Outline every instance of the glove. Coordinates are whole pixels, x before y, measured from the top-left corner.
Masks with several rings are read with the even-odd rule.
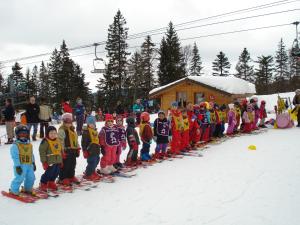
[[[105,147],[103,146],[101,146],[101,154],[104,155],[105,155]]]
[[[19,176],[20,175],[22,174],[22,170],[21,166],[17,166],[16,168],[16,172]]]
[[[67,158],[67,153],[63,152],[62,154],[62,158],[65,159]]]
[[[89,156],[89,152],[85,150],[84,149],[83,154],[83,155],[86,160]]]
[[[153,136],[153,139],[156,143],[157,141],[157,136]]]
[[[33,164],[33,170],[36,171],[36,165],[34,161]]]
[[[45,163],[42,163],[43,169],[46,170],[47,170],[49,166],[47,162],[43,162]]]
[[[172,140],[172,136],[168,136],[168,141],[171,142]]]

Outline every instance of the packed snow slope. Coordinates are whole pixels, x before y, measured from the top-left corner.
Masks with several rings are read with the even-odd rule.
[[[137,176],[129,179],[119,177],[114,184],[100,183],[98,188],[88,192],[77,190],[71,194],[64,194],[56,199],[41,200],[33,204],[25,204],[0,196],[0,225],[83,225],[91,225],[102,224],[115,225],[119,224],[140,225],[166,224],[175,225],[207,225],[295,225],[300,224],[300,178],[300,174],[299,127],[285,130],[279,130],[271,129],[267,132],[259,135],[236,137],[218,145],[212,146],[204,151],[204,157],[187,157],[161,163],[145,169],[137,169]],[[13,173],[9,150],[9,146],[0,146],[1,169],[0,178],[0,190],[8,190]],[[37,163],[36,184],[38,184],[42,170],[38,154],[38,142],[34,142],[34,146]],[[77,167],[77,173],[82,173],[86,164],[84,158],[80,156]],[[257,151],[250,151],[246,148],[251,144],[257,145]]]

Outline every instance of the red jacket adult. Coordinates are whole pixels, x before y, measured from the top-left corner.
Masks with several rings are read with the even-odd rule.
[[[68,102],[63,102],[62,104],[62,108],[64,113],[71,113],[72,114],[73,113],[73,109],[72,108]]]

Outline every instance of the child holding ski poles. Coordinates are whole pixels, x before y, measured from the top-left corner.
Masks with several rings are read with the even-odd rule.
[[[117,115],[116,120],[116,127],[118,128],[119,134],[119,144],[117,148],[116,157],[116,159],[114,165],[115,168],[119,169],[123,167],[123,165],[120,161],[120,156],[122,152],[122,151],[126,149],[126,132],[125,128],[123,124],[123,116],[121,115]]]
[[[57,131],[55,127],[53,126],[49,126],[46,130],[46,136],[42,141],[39,147],[40,158],[43,168],[45,171],[43,175],[41,176],[40,185],[40,189],[47,192],[48,190],[49,189],[54,191],[57,190],[57,186],[55,182],[55,181],[59,174],[61,168],[63,167],[62,154],[63,149],[61,144],[57,137]]]
[[[83,151],[83,155],[86,160],[87,160],[87,164],[86,169],[84,175],[84,179],[90,180],[92,181],[96,180],[100,180],[100,178],[96,172],[96,168],[100,160],[100,146],[97,129],[96,126],[96,120],[94,116],[90,115],[89,115],[86,120],[87,126],[83,128],[83,130],[81,144]]]

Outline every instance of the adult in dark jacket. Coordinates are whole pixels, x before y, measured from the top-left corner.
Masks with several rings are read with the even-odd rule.
[[[297,117],[297,121],[298,121],[297,127],[300,127],[300,89],[298,89],[295,91],[295,95],[293,99],[293,104],[298,111]]]
[[[123,115],[124,113],[124,108],[121,103],[121,101],[118,101],[117,104],[115,111],[117,115]]]
[[[14,134],[15,116],[15,110],[12,104],[12,100],[10,99],[6,99],[5,106],[5,108],[2,113],[3,113],[5,121],[6,129],[7,136],[8,140],[6,143],[7,144],[12,144],[13,142]]]
[[[85,112],[85,108],[82,102],[82,99],[81,98],[77,98],[76,103],[77,103],[75,107],[76,125],[77,123],[76,127],[76,131],[78,136],[80,136],[82,133],[82,129],[84,122]]]
[[[31,96],[29,99],[29,104],[27,104],[25,108],[26,112],[25,113],[27,121],[27,125],[30,133],[32,127],[33,127],[33,131],[32,140],[35,141],[36,139],[37,132],[39,120],[39,115],[40,109],[38,104],[37,104],[34,96]]]

